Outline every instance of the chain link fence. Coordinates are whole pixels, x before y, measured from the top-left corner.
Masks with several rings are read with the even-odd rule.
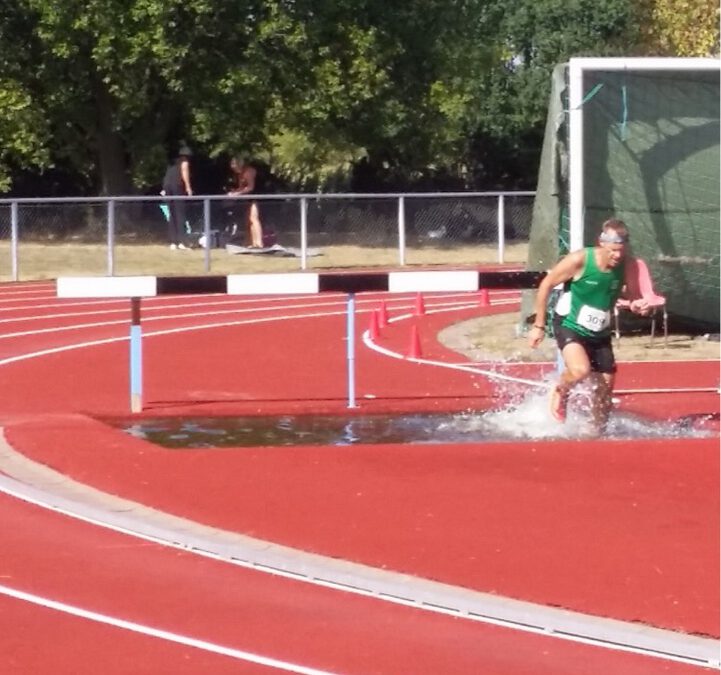
[[[47,279],[65,275],[218,274],[291,271],[322,268],[363,268],[432,265],[460,266],[487,263],[525,263],[534,196],[533,192],[485,193],[258,195],[247,197],[207,196],[175,198],[183,202],[185,214],[182,236],[185,250],[170,249],[168,227],[168,197],[71,198],[0,200],[0,280]],[[266,247],[260,251],[248,249],[248,211],[253,201],[259,207]]]

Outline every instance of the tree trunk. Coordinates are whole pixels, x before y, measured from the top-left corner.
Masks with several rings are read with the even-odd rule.
[[[122,136],[115,126],[114,103],[112,96],[102,82],[96,81],[94,89],[96,94],[97,110],[96,141],[100,191],[102,195],[113,196],[130,194],[131,186],[127,169]]]

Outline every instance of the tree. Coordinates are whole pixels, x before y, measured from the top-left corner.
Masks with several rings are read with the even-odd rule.
[[[488,60],[487,40],[479,39],[479,28],[484,30],[480,3],[457,0],[430,0],[412,5],[376,1],[297,0],[269,0],[257,24],[256,40],[249,44],[242,65],[229,63],[222,83],[239,97],[249,86],[267,82],[273,87],[266,97],[254,98],[264,106],[253,108],[253,118],[264,118],[265,126],[254,139],[253,148],[299,187],[318,187],[342,174],[348,175],[351,166],[361,160],[377,168],[377,177],[420,174],[435,164],[453,162],[464,134],[464,112],[470,102],[470,83]],[[234,142],[239,132],[225,107],[203,105],[205,138],[219,148]]]
[[[638,23],[631,4],[626,0],[523,0],[510,6],[502,1],[489,3],[488,10],[497,22],[497,42],[501,56],[491,69],[479,76],[474,100],[479,101],[469,142],[468,159],[473,180],[481,184],[534,189],[537,168],[541,149],[552,70],[556,64],[565,62],[572,56],[607,56],[624,54],[638,37]]]
[[[719,5],[717,0],[639,0],[636,6],[642,29],[641,47],[646,55],[690,57],[719,56]]]
[[[213,2],[209,0],[131,0],[68,0],[60,4],[49,0],[5,1],[0,41],[7,81],[0,99],[4,114],[14,101],[16,109],[23,101],[35,111],[35,124],[25,124],[31,139],[11,144],[6,160],[36,164],[40,169],[64,161],[81,174],[97,176],[96,187],[103,194],[124,194],[162,174],[166,151],[172,151],[185,132],[190,131],[192,111],[185,94],[191,87],[199,100],[207,92],[205,67],[212,68],[230,58],[223,50],[223,41],[231,36],[230,49],[250,30],[244,27],[253,4]]]
[[[341,185],[363,170],[369,184],[385,188],[420,186],[490,187],[492,183],[513,186],[534,180],[552,66],[574,54],[613,54],[634,40],[636,19],[627,0],[524,0],[511,6],[500,0],[420,0],[414,3],[394,3],[381,0],[68,0],[0,0],[0,63],[3,75],[0,81],[0,180],[19,168],[62,166],[89,182],[92,191],[114,195],[148,187],[159,180],[167,154],[184,138],[205,156],[217,157],[240,150],[255,153],[295,186],[311,189]]]
[[[49,164],[47,145],[50,132],[42,111],[35,104],[30,82],[25,82],[23,76],[24,68],[30,66],[30,62],[15,59],[17,55],[24,55],[32,51],[32,45],[24,41],[23,37],[27,32],[28,22],[12,0],[1,0],[0,5],[0,15],[2,19],[2,30],[0,34],[0,104],[0,191],[9,188],[12,170]]]

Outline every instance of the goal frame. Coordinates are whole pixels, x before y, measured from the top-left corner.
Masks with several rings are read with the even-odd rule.
[[[584,73],[591,71],[643,71],[656,70],[671,71],[716,70],[721,73],[721,59],[697,57],[691,58],[656,57],[579,57],[569,59],[569,193],[568,197],[569,211],[569,248],[571,252],[584,247],[585,217],[584,190],[584,158],[583,135],[584,113],[583,107],[584,93]]]

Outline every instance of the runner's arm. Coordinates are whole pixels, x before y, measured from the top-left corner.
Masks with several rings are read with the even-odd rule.
[[[635,268],[634,259],[630,257],[625,266],[625,282],[621,293],[621,297],[629,301],[628,308],[634,313],[642,315],[646,315],[650,313],[650,309],[647,302],[643,297],[640,289],[637,275],[631,271]]]
[[[575,277],[582,269],[585,257],[585,251],[580,250],[567,255],[550,270],[539,285],[534,306],[534,323],[529,334],[529,343],[534,349],[541,342],[545,334],[546,314],[548,299],[553,288]]]

